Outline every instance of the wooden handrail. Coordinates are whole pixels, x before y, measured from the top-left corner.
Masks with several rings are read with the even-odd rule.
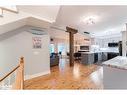
[[[23,89],[24,83],[24,57],[22,57],[21,56],[19,65],[12,70],[12,71],[7,74],[2,78],[0,79],[0,83],[1,82],[5,79],[15,71],[17,70],[16,79],[12,87],[14,89]]]
[[[7,74],[2,78],[0,79],[0,83],[1,82],[5,79],[15,71],[21,66],[19,65],[16,67],[15,67],[12,71]]]
[[[3,11],[4,10],[15,13],[18,13],[18,11],[15,11],[7,8],[1,7],[0,7]]]

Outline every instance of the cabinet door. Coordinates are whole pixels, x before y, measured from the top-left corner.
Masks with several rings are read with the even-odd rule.
[[[98,53],[98,62],[101,62],[102,60],[102,53]]]
[[[105,61],[107,60],[107,54],[108,53],[104,52],[102,54],[102,60]]]

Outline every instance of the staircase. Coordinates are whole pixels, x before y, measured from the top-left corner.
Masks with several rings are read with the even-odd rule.
[[[10,77],[6,79],[1,82],[0,83],[0,90],[10,90],[12,88],[12,84],[10,82],[10,78],[13,76],[8,76]]]
[[[24,81],[24,58],[22,57],[21,56],[19,65],[14,68],[11,72],[7,73],[4,77],[0,78],[0,90],[9,90],[13,89],[18,90],[22,90],[23,89]]]

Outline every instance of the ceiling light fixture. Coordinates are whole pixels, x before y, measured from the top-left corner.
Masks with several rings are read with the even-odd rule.
[[[90,24],[95,24],[95,22],[93,18],[89,18],[87,22],[88,26],[89,24],[92,25]]]
[[[91,25],[95,24],[97,17],[95,16],[88,16],[90,17],[86,17],[84,20],[84,21],[87,25]]]

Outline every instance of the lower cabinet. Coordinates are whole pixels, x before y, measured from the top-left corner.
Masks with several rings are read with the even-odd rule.
[[[94,62],[94,53],[82,53],[81,58],[81,63],[87,65],[89,64],[93,64]]]
[[[108,60],[113,58],[119,55],[119,53],[110,52],[109,54],[108,52]]]
[[[98,55],[98,62],[102,62],[102,52],[99,52]]]
[[[105,52],[98,52],[96,53],[81,53],[81,63],[86,64],[91,64],[95,63],[98,64],[99,62],[99,64],[104,61],[108,60],[115,57],[119,55],[119,53]]]

